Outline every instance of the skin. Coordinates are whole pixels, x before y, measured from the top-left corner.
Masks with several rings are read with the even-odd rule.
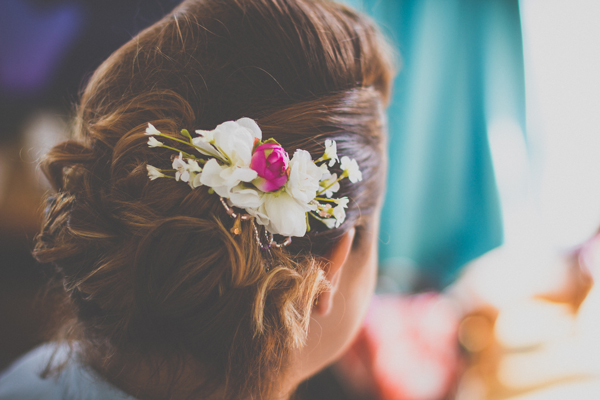
[[[355,234],[354,228],[348,232],[328,257],[331,264],[327,277],[332,284],[332,290],[321,294],[312,314],[307,345],[295,352],[289,374],[286,380],[283,398],[288,398],[298,384],[340,357],[350,344],[358,331],[364,318],[375,287],[377,271],[378,234],[380,218],[378,209],[368,231],[361,233],[364,235],[359,246],[352,249],[352,244]]]

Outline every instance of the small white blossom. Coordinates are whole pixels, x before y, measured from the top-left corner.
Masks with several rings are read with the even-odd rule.
[[[159,135],[162,133],[156,129],[152,124],[148,123],[148,127],[146,128],[145,135]]]
[[[344,155],[341,159],[341,168],[352,183],[355,183],[362,180],[362,174],[359,168],[358,164],[355,159],[351,159]]]
[[[178,182],[180,180],[184,182],[188,182],[190,178],[189,166],[183,158],[181,151],[178,156],[173,159],[172,167],[176,170],[175,178]]]
[[[196,187],[201,186],[201,184],[199,181],[199,175],[202,170],[202,169],[196,160],[190,159],[188,161],[188,168],[189,174],[190,174],[188,183],[192,189]]]
[[[164,174],[160,172],[160,170],[155,167],[148,164],[147,167],[148,175],[150,179],[150,180],[154,180],[158,178],[165,177],[165,175]]]
[[[346,216],[345,207],[338,205],[338,206],[334,208],[332,214],[336,221],[335,228],[339,227],[345,220]]]
[[[217,149],[213,146],[214,142],[214,131],[196,130],[196,132],[199,136],[192,139],[192,143],[197,147],[200,153],[211,156],[217,155],[221,155]]]
[[[198,130],[194,131],[199,135],[199,138],[196,138],[203,141],[207,143],[214,143],[214,131]]]
[[[334,174],[330,174],[326,178],[321,180],[320,185],[323,189],[326,196],[326,197],[331,198],[333,194],[337,192],[340,188],[340,186],[339,182],[336,182],[337,178],[337,174],[335,172]]]
[[[343,197],[338,199],[333,199],[335,203],[342,207],[347,208],[348,202],[349,204],[349,200],[347,197]]]
[[[333,218],[326,218],[319,220],[324,224],[325,224],[328,229],[332,229],[337,227],[337,220]]]
[[[189,159],[188,162],[188,169],[190,172],[194,172],[196,173],[201,172],[202,168],[199,165],[197,161],[193,159]]]
[[[150,137],[148,141],[148,146],[152,148],[155,147],[159,147],[163,146],[163,143],[159,141],[153,137]]]
[[[308,204],[314,199],[320,187],[319,182],[323,174],[323,170],[315,164],[310,155],[307,151],[298,149],[294,154],[290,162],[290,173],[288,181],[286,184],[286,190],[294,199],[303,204]]]
[[[325,146],[326,148],[323,156],[323,160],[330,160],[328,164],[330,168],[331,167],[335,164],[336,161],[340,162],[339,161],[337,154],[337,146],[335,141],[333,140],[327,139],[325,142]]]

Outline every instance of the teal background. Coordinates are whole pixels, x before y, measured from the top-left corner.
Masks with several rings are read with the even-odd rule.
[[[401,68],[395,83],[393,100],[389,109],[389,185],[382,216],[380,255],[383,290],[404,291],[427,289],[441,289],[453,281],[466,263],[501,244],[503,240],[502,215],[487,135],[489,123],[494,119],[509,118],[518,123],[525,133],[525,101],[523,52],[518,0],[346,0],[345,3],[372,16],[398,51]]]

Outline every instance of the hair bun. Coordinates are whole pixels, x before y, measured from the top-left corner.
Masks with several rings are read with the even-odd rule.
[[[386,177],[380,157],[385,144],[385,121],[383,109],[388,100],[393,69],[386,44],[370,21],[346,7],[327,1],[292,0],[188,1],[115,52],[92,76],[82,97],[75,124],[76,138],[53,147],[42,166],[57,193],[48,210],[34,253],[38,261],[54,263],[78,316],[69,338],[79,340],[86,354],[105,375],[126,374],[151,356],[168,355],[167,364],[189,358],[205,368],[206,381],[197,383],[203,395],[227,383],[227,398],[269,397],[277,377],[284,373],[291,351],[305,342],[314,298],[327,287],[322,257],[347,229],[365,222],[378,203]],[[361,184],[341,184],[339,195],[349,197],[346,221],[339,229],[315,229],[286,248],[261,253],[250,228],[235,237],[228,232],[234,223],[215,196],[168,179],[152,182],[147,177],[146,164],[169,169],[171,151],[148,148],[144,131],[149,122],[162,132],[177,136],[182,128],[210,130],[222,122],[247,117],[257,120],[266,137],[273,137],[290,153],[299,148],[309,151],[314,157],[323,153],[325,139],[336,140],[340,153],[358,161],[363,175]],[[130,388],[143,394],[146,387]],[[179,375],[173,374],[174,388]]]

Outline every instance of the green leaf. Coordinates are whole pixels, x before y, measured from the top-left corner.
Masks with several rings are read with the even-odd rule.
[[[270,138],[263,142],[263,144],[265,144],[270,143],[280,145],[278,146],[282,146],[273,138]]]

